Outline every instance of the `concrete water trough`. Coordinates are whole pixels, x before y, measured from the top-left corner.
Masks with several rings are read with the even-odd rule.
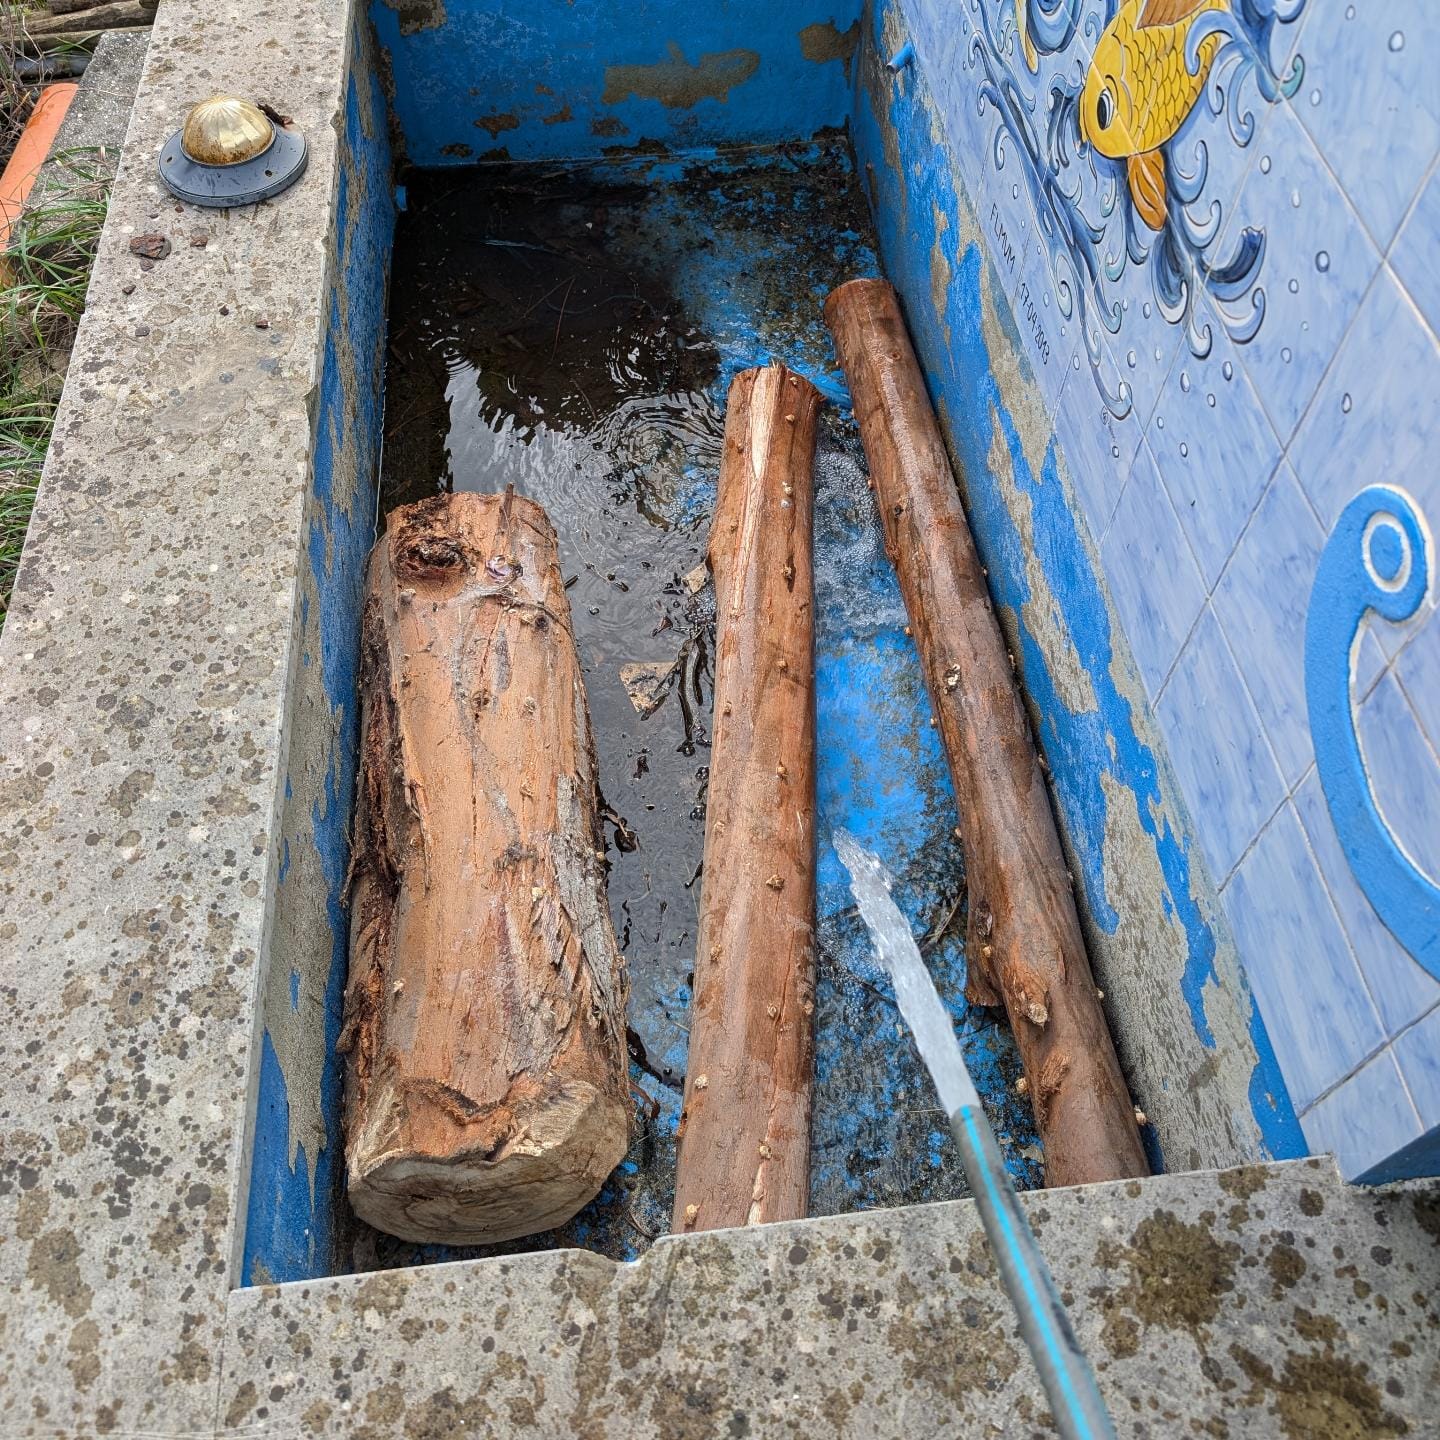
[[[157,19],[0,655],[0,946],[5,954],[0,1147],[1,1430],[19,1435],[494,1435],[1046,1434],[1049,1422],[921,1069],[871,962],[827,830],[842,823],[883,853],[958,1026],[1017,1182],[1038,1188],[1043,1161],[1004,1020],[964,1003],[963,870],[953,799],[820,304],[844,278],[885,273],[900,291],[1042,748],[1095,973],[1157,1178],[1032,1195],[1027,1206],[1122,1433],[1159,1436],[1229,1422],[1241,1434],[1420,1434],[1431,1421],[1440,1225],[1429,1189],[1348,1189],[1326,1156],[1311,1159],[1087,531],[1075,473],[1051,442],[1051,357],[1077,348],[1051,286],[1035,314],[1010,283],[1012,233],[965,183],[927,71],[906,53],[922,5],[516,5],[507,0],[295,0],[237,5],[163,0]],[[643,1096],[627,1161],[568,1227],[481,1253],[404,1244],[356,1222],[344,1200],[340,1031],[364,562],[388,508],[442,488],[500,490],[509,482],[545,502],[557,523],[611,810],[610,902],[632,970],[632,1075]],[[696,1236],[667,1235],[706,777],[706,598],[684,579],[703,558],[725,387],[738,369],[776,359],[814,380],[829,403],[817,475],[820,929],[811,1221]],[[155,159],[192,104],[217,90],[259,100],[307,137],[305,177],[271,202],[229,211],[184,206],[160,185]],[[626,693],[629,664],[672,686],[653,713]]]

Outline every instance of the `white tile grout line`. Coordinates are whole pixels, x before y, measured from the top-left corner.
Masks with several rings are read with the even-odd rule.
[[[1313,759],[1302,771],[1293,784],[1286,785],[1285,770],[1255,698],[1250,678],[1236,659],[1233,646],[1221,616],[1214,606],[1214,597],[1230,568],[1261,507],[1274,488],[1282,467],[1289,467],[1295,475],[1304,501],[1314,515],[1323,533],[1328,535],[1330,528],[1318,512],[1302,478],[1291,460],[1291,451],[1352,332],[1382,273],[1387,274],[1409,304],[1427,333],[1436,336],[1390,261],[1390,253],[1403,233],[1430,179],[1440,164],[1440,158],[1434,159],[1423,174],[1389,243],[1383,251],[1363,219],[1358,208],[1296,106],[1288,98],[1267,107],[1247,147],[1254,146],[1251,155],[1242,167],[1229,200],[1231,214],[1251,179],[1262,145],[1263,138],[1280,103],[1287,107],[1349,211],[1359,223],[1379,261],[1358,298],[1347,324],[1329,354],[1318,378],[1287,437],[1281,437],[1262,401],[1243,354],[1239,355],[1241,372],[1251,398],[1280,447],[1277,460],[1242,525],[1213,585],[1206,580],[1205,569],[1194,549],[1194,545],[1175,508],[1175,503],[1164,477],[1164,471],[1150,444],[1150,428],[1171,377],[1187,349],[1187,342],[1183,333],[1178,336],[1168,364],[1157,388],[1155,402],[1143,418],[1133,409],[1131,416],[1140,428],[1140,435],[1127,472],[1095,544],[1098,553],[1108,537],[1120,508],[1125,502],[1141,449],[1145,450],[1160,479],[1164,494],[1205,587],[1205,598],[1149,703],[1158,723],[1158,708],[1183,655],[1208,609],[1213,615],[1228,657],[1240,678],[1245,695],[1257,720],[1260,733],[1277,774],[1286,788],[1278,804],[1259,827],[1216,890],[1223,897],[1235,876],[1258,844],[1260,839],[1287,806],[1293,807],[1295,794],[1315,768]],[[1297,809],[1294,818],[1322,889],[1330,905],[1342,941],[1354,964],[1380,1029],[1384,1029],[1371,985],[1359,961],[1341,914],[1338,900],[1331,889]],[[1023,204],[1029,218],[1025,246],[1020,261],[1022,267],[1032,246],[1039,248],[1042,244],[1038,232],[1040,222],[1027,186]],[[1395,670],[1398,661],[1414,638],[1412,634],[1392,657],[1387,658],[1375,680],[1367,687],[1362,704],[1385,676]],[[1053,436],[1056,431],[1055,420],[1060,411],[1066,389],[1082,372],[1071,367],[1071,372],[1059,388],[1054,403],[1047,408]],[[1435,749],[1403,684],[1400,692],[1416,719],[1427,746],[1435,757]],[[1119,376],[1123,379],[1124,374],[1115,358],[1112,336],[1107,333],[1101,339],[1101,344]],[[1225,327],[1203,292],[1196,300],[1206,309],[1211,324]],[[1077,332],[1075,340],[1065,356],[1066,366],[1084,339],[1079,322],[1072,320],[1071,324]],[[1292,48],[1292,55],[1298,55],[1308,14]],[[1384,1044],[1349,1072],[1351,1076],[1384,1048]],[[1332,1086],[1300,1113],[1305,1114],[1336,1087]],[[1046,252],[1042,258],[1054,286],[1053,267]],[[1418,1120],[1418,1112],[1407,1086],[1406,1093]],[[952,140],[949,124],[945,123],[946,139]],[[1101,570],[1105,569],[1102,555]]]
[[[1389,1050],[1393,1052],[1394,1044],[1440,1010],[1440,999],[1437,999],[1392,1034],[1328,1086],[1296,1115],[1302,1119],[1356,1076],[1364,1068]],[[1428,1123],[1432,1129],[1440,1125],[1440,1115],[1427,1122],[1422,1116],[1415,1102],[1403,1069],[1396,1059],[1396,1069],[1405,1088],[1406,1096],[1422,1126]]]

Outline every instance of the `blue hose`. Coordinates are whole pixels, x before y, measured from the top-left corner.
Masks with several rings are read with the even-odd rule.
[[[979,1107],[966,1105],[950,1114],[950,1127],[959,1148],[965,1174],[1004,1284],[1017,1316],[1021,1333],[1036,1365],[1058,1433],[1067,1440],[1114,1440],[1115,1433],[1086,1356],[1082,1351],[1009,1177],[988,1119]]]

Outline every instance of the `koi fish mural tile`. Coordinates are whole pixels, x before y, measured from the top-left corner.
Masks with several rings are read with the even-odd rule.
[[[1285,787],[1213,610],[1206,608],[1187,640],[1155,707],[1173,764],[1186,794],[1212,879],[1220,887],[1285,797]]]
[[[1314,856],[1374,1002],[1386,1036],[1396,1035],[1418,1015],[1440,1002],[1440,982],[1419,966],[1383,924],[1360,888],[1346,860],[1317,774],[1312,771],[1297,789],[1293,800]]]
[[[1371,997],[1347,942],[1292,805],[1283,805],[1243,860],[1227,891],[1229,913],[1294,1103],[1302,1112],[1378,1047],[1384,1039]]]
[[[1101,552],[1113,596],[1149,697],[1157,696],[1184,641],[1205,604],[1206,589],[1148,447],[1142,444]]]
[[[1282,441],[1288,441],[1380,263],[1380,256],[1301,125],[1287,106],[1278,107],[1263,135],[1258,160],[1251,168],[1222,231],[1221,245],[1248,225],[1263,226],[1267,237],[1267,274],[1256,293],[1264,296],[1266,319],[1243,349],[1245,364],[1268,415]]]
[[[1214,318],[1240,343],[1250,339],[1264,314],[1257,292],[1265,254],[1263,229],[1236,226],[1223,246],[1217,242],[1265,121],[1298,83],[1303,68],[1292,54],[1304,0],[1281,9],[1273,0],[968,0],[952,29],[959,36],[934,73],[943,111],[960,132],[952,135],[958,155],[978,157],[974,189],[1009,241],[1028,223],[1033,245],[1044,247],[1064,320],[1078,323],[1095,383],[1111,412],[1120,418],[1138,405],[1146,420],[1183,336],[1197,362],[1210,356]],[[1112,380],[1106,350],[1122,362]],[[1017,207],[1028,196],[1030,217]]]
[[[1307,603],[1325,536],[1289,466],[1282,463],[1241,537],[1214,592],[1214,607],[1288,785],[1295,784],[1314,760],[1305,695],[1303,656]]]
[[[1397,275],[1415,302],[1433,333],[1440,334],[1440,244],[1440,160],[1436,165],[1398,236],[1390,254],[1390,261]]]
[[[1435,78],[1440,62],[1440,7],[1431,0],[1331,0],[1319,5],[1305,27],[1302,47],[1306,62],[1304,78],[1293,99],[1296,112],[1357,209],[1378,248],[1387,249],[1440,147],[1440,85]]]

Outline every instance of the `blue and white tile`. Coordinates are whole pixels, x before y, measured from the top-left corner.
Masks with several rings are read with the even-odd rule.
[[[1398,843],[1423,872],[1440,884],[1440,763],[1423,732],[1419,720],[1393,672],[1385,676],[1359,710],[1357,727],[1366,770],[1377,807]]]
[[[1352,1181],[1366,1175],[1422,1135],[1424,1129],[1409,1096],[1391,1050],[1382,1051],[1301,1117],[1301,1125],[1312,1154],[1333,1154],[1343,1176]]]
[[[1379,1018],[1292,806],[1287,803],[1266,827],[1222,894],[1247,977],[1256,995],[1292,1099],[1302,1111],[1384,1042]]]
[[[1205,603],[1206,590],[1147,446],[1141,445],[1102,549],[1102,558],[1117,612],[1152,702],[1156,698],[1181,647]]]
[[[1262,720],[1288,786],[1293,786],[1313,760],[1304,679],[1304,630],[1310,590],[1325,537],[1289,466],[1283,462],[1240,540],[1216,588],[1212,601],[1231,649]]]
[[[1377,274],[1293,442],[1288,458],[1328,533],[1346,504],[1366,485],[1380,481],[1408,491],[1428,519],[1432,534],[1440,533],[1440,464],[1436,460],[1434,423],[1436,396],[1440,394],[1440,346],[1387,268]],[[1432,585],[1432,599],[1415,618],[1398,626],[1377,622],[1373,628],[1387,657],[1393,657],[1410,634],[1416,633],[1431,608],[1436,587]]]
[[[1076,314],[1063,314],[1064,294],[1056,284],[1056,264],[1060,264],[1062,277],[1073,295],[1072,273],[1068,253],[1053,254],[1037,224],[1009,296],[1023,354],[1041,391],[1048,415],[1055,415],[1071,368],[1070,362],[1081,340],[1081,320]]]
[[[1312,14],[1304,25],[1300,50],[1306,64],[1305,77],[1293,100],[1295,110],[1339,180],[1380,250],[1387,250],[1440,146],[1440,6],[1433,0],[1310,0]]]
[[[917,58],[934,92],[936,78],[942,74],[953,47],[953,32],[957,28],[951,15],[946,14],[941,6],[924,1],[905,7],[904,15],[909,41],[915,48]]]
[[[1440,753],[1440,612],[1432,612],[1424,627],[1408,643],[1397,659],[1395,667],[1397,676],[1409,699],[1432,746]]]
[[[1054,424],[1056,437],[1075,491],[1097,545],[1103,541],[1143,436],[1143,427],[1132,413],[1116,419],[1102,394],[1082,343],[1072,355]],[[1100,380],[1113,386],[1113,368],[1108,383],[1103,371]],[[1108,354],[1102,352],[1102,363],[1108,364]]]
[[[973,27],[964,35],[954,26],[953,45],[938,74],[932,70],[926,73],[950,142],[951,153],[975,208],[986,250],[1009,294],[1032,238],[1035,216],[1022,148],[1008,131],[1001,115],[990,98],[982,98],[981,88],[987,79],[983,61],[972,46]]]
[[[1431,1010],[1397,1038],[1393,1046],[1393,1052],[1423,1125],[1427,1128],[1440,1124],[1440,1007]]]
[[[1236,356],[1235,348],[1215,323],[1213,350],[1205,362],[1182,361],[1173,368],[1147,431],[1147,439],[1176,510],[1190,540],[1207,586],[1215,585],[1241,533],[1274,472],[1281,453],[1279,442]]]
[[[1265,130],[1261,152],[1223,226],[1217,249],[1222,256],[1231,252],[1246,227],[1265,235],[1266,249],[1259,286],[1266,312],[1254,337],[1238,348],[1250,378],[1282,443],[1290,439],[1382,259],[1289,106],[1280,106]]]
[[[1433,333],[1440,335],[1440,164],[1432,171],[1390,252],[1389,262]]]
[[[1317,774],[1313,771],[1294,793],[1294,802],[1322,876],[1345,931],[1387,1036],[1394,1035],[1440,1001],[1440,983],[1415,961],[1381,921],[1356,880],[1345,857]]]
[[[1213,611],[1206,607],[1184,646],[1156,706],[1172,764],[1179,778],[1215,884],[1223,884],[1242,855],[1284,798],[1285,786]]]
[[[1173,367],[1192,361],[1186,348],[1184,327],[1165,320],[1155,303],[1149,269],[1129,268],[1115,294],[1122,311],[1118,334],[1104,333],[1102,343],[1108,348],[1115,373],[1129,392],[1133,412],[1143,427],[1149,425]]]
[[[1352,661],[1353,697],[1357,702],[1369,696],[1390,662],[1376,636],[1372,623],[1385,624],[1372,614],[1362,622],[1360,648]]]

